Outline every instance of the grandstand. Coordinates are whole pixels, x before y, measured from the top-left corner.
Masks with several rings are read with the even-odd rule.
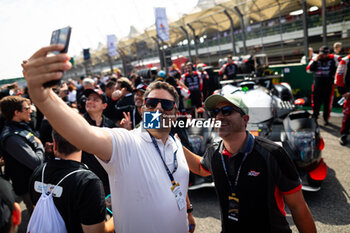
[[[118,43],[118,49],[120,56],[108,61],[106,47],[92,53],[92,60],[88,65],[82,58],[76,58],[76,66],[66,75],[70,76],[79,75],[84,73],[89,64],[91,73],[97,73],[107,69],[112,66],[123,70],[125,74],[129,73],[135,64],[141,66],[155,60],[159,60],[159,51],[169,51],[174,58],[184,56],[193,61],[198,57],[204,62],[210,65],[217,66],[218,59],[226,55],[235,53],[239,55],[265,52],[269,56],[270,64],[288,63],[297,62],[304,54],[304,43],[306,42],[316,50],[323,44],[322,9],[322,0],[305,0],[308,11],[307,18],[308,36],[306,40],[303,31],[303,23],[302,0],[207,0],[199,0],[197,5],[191,13],[185,15],[173,22],[169,22],[170,41],[156,43],[156,29],[154,25],[140,33],[132,27],[128,37],[121,39]],[[341,41],[346,51],[350,48],[350,2],[346,0],[326,0],[326,6],[327,42],[330,47],[336,41]],[[232,28],[233,36],[231,36],[231,26],[229,16],[232,20]],[[186,37],[186,30],[189,37],[189,43]]]

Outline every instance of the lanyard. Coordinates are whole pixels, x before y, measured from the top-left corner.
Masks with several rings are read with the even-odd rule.
[[[154,137],[149,133],[149,134],[156,149],[164,165],[168,175],[170,179],[172,184],[175,184],[175,180],[173,176],[173,175],[176,171],[178,166],[177,159],[177,155],[176,157],[177,151],[177,149],[174,153],[174,171],[172,172],[171,173],[165,162],[161,154],[160,150],[156,141]],[[175,139],[173,135],[170,135],[174,141],[177,146]]]
[[[226,176],[232,193],[235,193],[237,187],[239,176],[241,171],[242,165],[246,159],[251,148],[251,146],[253,141],[253,137],[249,132],[249,139],[247,147],[243,158],[238,170],[236,178],[233,186],[229,178],[228,174],[224,160],[222,152],[223,150],[223,142],[221,143],[220,150],[221,160],[223,165],[224,171]]]
[[[133,129],[135,129],[135,116],[137,107],[135,107],[133,111]]]

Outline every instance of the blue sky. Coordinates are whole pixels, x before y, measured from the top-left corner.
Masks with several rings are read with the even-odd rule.
[[[176,20],[184,13],[190,12],[199,0],[98,0],[0,0],[0,28],[1,32],[0,41],[0,79],[22,77],[20,64],[23,60],[28,58],[38,49],[49,44],[52,31],[69,25],[73,28],[71,38],[69,50],[69,55],[73,56],[79,54],[83,48],[97,48],[99,42],[106,44],[107,34],[115,34],[119,40],[129,33],[130,26],[133,25],[141,32],[147,27],[153,25],[155,21],[154,12],[154,7],[166,7],[167,15],[170,20]]]

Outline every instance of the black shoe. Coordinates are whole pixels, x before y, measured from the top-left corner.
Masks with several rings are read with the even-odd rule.
[[[324,126],[328,126],[330,124],[328,120],[325,120],[324,122]]]
[[[345,145],[347,144],[347,136],[349,135],[342,135],[339,139],[339,143],[344,146]]]

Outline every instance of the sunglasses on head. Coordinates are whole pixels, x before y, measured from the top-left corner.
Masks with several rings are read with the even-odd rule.
[[[240,109],[236,107],[230,106],[225,106],[227,107],[223,107],[219,109],[220,108],[215,108],[212,112],[215,118],[220,112],[221,112],[223,116],[228,116],[232,114],[233,112],[237,112],[241,114],[241,115],[245,115],[245,113]]]
[[[162,107],[165,111],[169,111],[173,109],[175,105],[175,102],[170,100],[161,99],[155,98],[146,98],[145,101],[145,106],[148,108],[155,109],[159,102],[160,102]]]

